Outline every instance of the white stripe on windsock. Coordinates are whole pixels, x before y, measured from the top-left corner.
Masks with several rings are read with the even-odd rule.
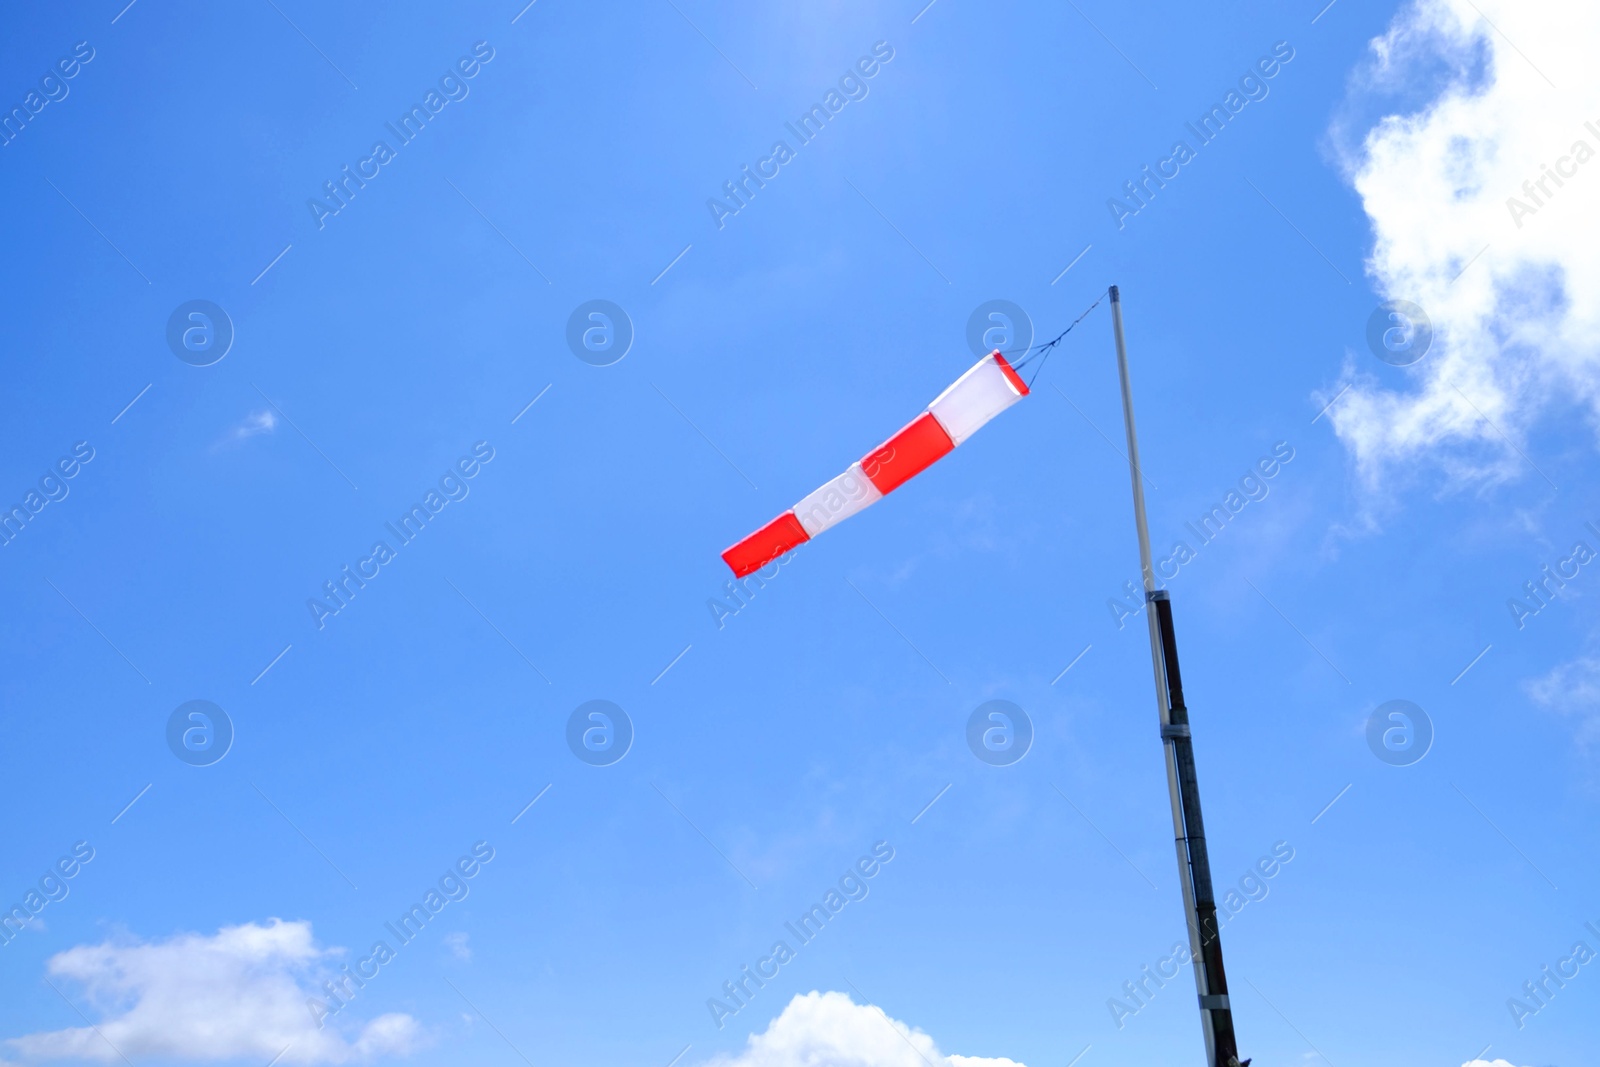
[[[928,408],[957,447],[994,417],[1021,399],[1024,393],[1013,384],[1014,373],[1009,377],[996,362],[996,354],[991,354],[973,366],[934,400]]]
[[[860,512],[884,496],[863,471],[861,464],[857,461],[846,471],[799,501],[792,510],[809,537],[815,537],[823,531]]]
[[[1028,394],[1028,387],[997,350],[975,364],[932,402],[925,411],[843,473],[800,500],[795,506],[723,552],[724,562],[741,578],[874,503],[960,445],[994,417]]]

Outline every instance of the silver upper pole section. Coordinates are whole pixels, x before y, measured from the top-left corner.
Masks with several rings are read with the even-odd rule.
[[[1116,348],[1132,486],[1132,492],[1144,589],[1148,594],[1156,589],[1148,531],[1144,495],[1142,489],[1142,474],[1132,402],[1131,387],[1118,286],[1112,285],[1109,290]],[[1158,692],[1165,691],[1159,673],[1159,645],[1155,649],[1158,668],[1157,686]]]
[[[1164,729],[1171,724],[1160,630],[1148,598],[1156,589],[1149,538],[1140,462],[1119,290],[1114,284],[1109,290],[1117,357],[1143,584],[1146,595],[1145,612],[1149,629],[1159,722]],[[1193,969],[1198,993],[1203,995],[1209,990],[1202,953],[1202,944],[1189,865],[1189,858],[1176,755],[1172,743],[1163,743],[1180,883],[1183,893]],[[1216,1063],[1215,1043],[1209,1011],[1201,1011],[1208,1066]]]

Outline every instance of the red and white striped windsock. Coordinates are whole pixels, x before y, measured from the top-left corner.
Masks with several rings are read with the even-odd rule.
[[[737,578],[742,578],[875,502],[960,445],[994,417],[1028,394],[1029,388],[997,349],[974,365],[942,393],[919,416],[840,475],[800,500],[794,507],[721,553]]]

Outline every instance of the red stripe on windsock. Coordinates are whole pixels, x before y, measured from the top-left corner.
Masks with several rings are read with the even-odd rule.
[[[786,512],[723,552],[722,557],[738,578],[744,578],[810,538],[792,510]]]
[[[996,364],[1019,396],[1027,396],[1030,392],[1029,388],[1011,366],[997,348],[992,354]]]
[[[918,417],[844,473],[803,498],[790,510],[721,554],[737,577],[743,578],[802,543],[855,514],[917,475],[1029,393],[1028,387],[997,349],[977,363],[940,394]]]
[[[954,444],[949,435],[931,413],[926,411],[861,460],[862,468],[879,492],[886,495],[954,449]]]

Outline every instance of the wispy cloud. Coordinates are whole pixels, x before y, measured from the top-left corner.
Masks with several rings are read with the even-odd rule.
[[[1385,35],[1372,41],[1370,62],[1356,75],[1351,108],[1370,106],[1373,85],[1409,100],[1404,108],[1367,124],[1357,144],[1343,149],[1343,160],[1372,225],[1374,243],[1367,270],[1382,297],[1419,304],[1433,322],[1433,346],[1422,361],[1403,371],[1385,367],[1364,350],[1354,356],[1323,397],[1351,388],[1327,413],[1369,487],[1392,485],[1405,470],[1441,469],[1451,485],[1463,487],[1537,475],[1525,438],[1544,413],[1569,407],[1600,421],[1600,242],[1600,112],[1582,110],[1600,99],[1600,68],[1588,53],[1600,30],[1600,8],[1590,0],[1553,0],[1533,6],[1514,0],[1416,0],[1398,14]]]
[[[465,961],[472,959],[472,951],[469,944],[469,935],[464,932],[453,932],[448,934],[442,939],[444,944],[456,959]]]
[[[714,1058],[707,1067],[811,1067],[818,1064],[847,1064],[851,1067],[1025,1067],[1007,1058],[970,1057],[941,1054],[931,1036],[890,1017],[872,1004],[856,1004],[846,993],[815,991],[795,996],[764,1032],[750,1036],[742,1053]]]
[[[180,934],[166,940],[113,942],[77,946],[48,959],[48,977],[65,995],[76,986],[99,1019],[82,1026],[27,1034],[4,1042],[29,1062],[64,1059],[109,1062],[140,1056],[175,1060],[276,1062],[287,1064],[337,1064],[411,1052],[422,1042],[419,1023],[407,1014],[384,1014],[345,1034],[330,1024],[320,1030],[307,1007],[328,960],[343,951],[316,945],[309,922],[272,920],[262,924],[249,923],[219,929],[215,935]]]
[[[252,437],[273,433],[278,425],[279,419],[275,412],[269,408],[250,413],[243,420],[231,428],[217,444],[218,448],[229,445],[236,445]]]
[[[1535,703],[1576,719],[1578,744],[1587,749],[1600,742],[1600,640],[1592,640],[1586,653],[1556,667],[1546,674],[1525,683],[1525,690]]]

